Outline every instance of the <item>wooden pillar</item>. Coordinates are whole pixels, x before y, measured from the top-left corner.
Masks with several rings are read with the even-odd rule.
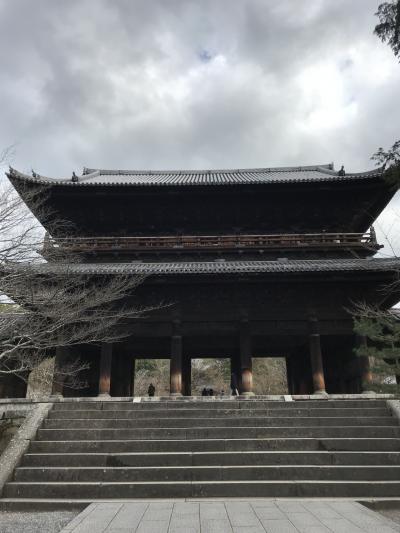
[[[372,383],[372,372],[370,366],[370,361],[368,355],[359,355],[358,357],[360,376],[361,386],[361,390],[363,393],[367,393],[371,392],[370,388]],[[367,340],[366,336],[360,335],[356,335],[356,344],[358,348],[367,348]]]
[[[246,396],[253,396],[254,394],[252,389],[253,385],[252,366],[251,338],[249,321],[243,320],[240,326],[240,357],[241,379],[241,387],[240,394]]]
[[[179,321],[175,321],[173,325],[173,334],[171,340],[171,348],[170,371],[170,396],[182,396],[182,348],[183,344],[182,339],[180,323]]]
[[[99,377],[99,396],[110,396],[111,384],[111,377],[112,355],[112,344],[102,343],[101,348],[100,360]]]
[[[321,348],[321,343],[319,330],[319,326],[317,318],[313,317],[309,319],[309,337],[310,357],[312,373],[314,394],[322,394],[326,393],[325,386],[325,382]]]
[[[183,395],[186,396],[191,396],[191,361],[190,357],[185,357],[183,358],[182,367],[182,385]]]
[[[135,377],[136,363],[136,359],[134,358],[132,359],[131,374],[131,395],[134,396],[135,394]]]

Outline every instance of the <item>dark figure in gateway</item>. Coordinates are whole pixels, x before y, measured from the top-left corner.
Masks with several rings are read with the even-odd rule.
[[[150,397],[154,397],[155,393],[155,387],[151,382],[148,388],[148,396]]]
[[[236,374],[232,372],[231,377],[231,381],[230,385],[232,392],[232,396],[238,396],[238,383],[237,379]]]

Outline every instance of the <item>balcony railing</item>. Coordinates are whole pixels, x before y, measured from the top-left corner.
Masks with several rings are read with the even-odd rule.
[[[376,241],[374,230],[366,233],[330,233],[296,234],[244,235],[192,236],[134,237],[81,237],[59,238],[55,239],[47,236],[44,245],[44,251],[56,248],[74,252],[126,252],[196,250],[222,250],[255,249],[334,249],[340,248],[376,250],[380,248]]]

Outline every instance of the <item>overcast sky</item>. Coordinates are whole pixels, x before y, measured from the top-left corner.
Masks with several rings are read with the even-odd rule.
[[[378,0],[0,0],[0,148],[16,143],[16,152],[13,163],[19,170],[34,170],[49,176],[68,176],[84,167],[151,169],[180,168],[227,168],[296,165],[334,162],[337,168],[343,163],[347,171],[367,170],[373,166],[369,156],[380,146],[389,147],[400,135],[400,66],[390,49],[373,34]]]

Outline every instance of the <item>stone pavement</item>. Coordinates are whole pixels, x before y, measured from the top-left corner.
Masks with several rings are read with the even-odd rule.
[[[358,533],[362,532],[385,533],[400,532],[400,525],[393,522],[354,501],[332,500],[328,501],[314,500],[266,500],[261,499],[248,501],[229,500],[223,501],[165,501],[147,502],[141,501],[92,503],[67,526],[63,529],[61,533],[297,533]]]

